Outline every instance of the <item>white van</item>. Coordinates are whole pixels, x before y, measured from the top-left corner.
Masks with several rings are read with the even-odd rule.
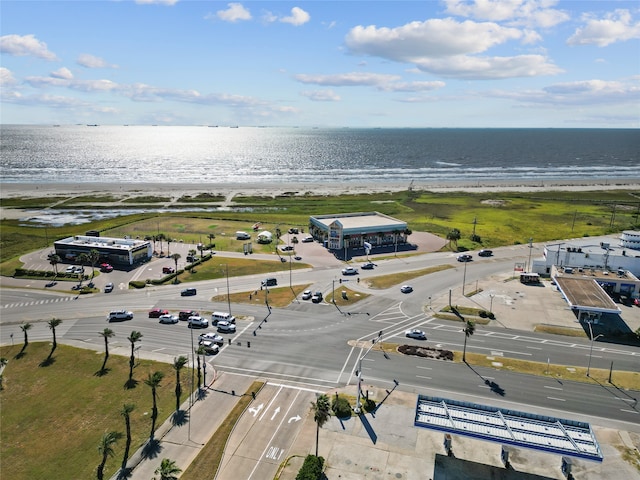
[[[224,312],[213,312],[211,317],[212,321],[212,325],[216,326],[218,322],[223,321],[235,324],[236,320],[234,316],[233,317],[230,313]]]
[[[251,238],[251,236],[247,233],[242,231],[238,231],[235,233],[237,241],[238,240],[247,240]]]

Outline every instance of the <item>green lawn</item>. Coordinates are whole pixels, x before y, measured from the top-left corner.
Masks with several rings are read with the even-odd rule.
[[[166,374],[158,391],[159,426],[174,412],[176,374],[171,365],[141,359],[134,369],[134,378],[137,382],[133,388],[125,388],[129,371],[129,357],[111,355],[108,360],[106,374],[99,376],[105,353],[58,345],[50,364],[43,364],[52,348],[49,342],[29,343],[23,356],[18,355],[23,343],[0,348],[0,356],[9,360],[2,376],[4,389],[0,392],[1,412],[0,451],[2,479],[21,480],[47,479],[70,480],[95,478],[95,470],[102,458],[97,449],[102,434],[109,431],[125,432],[125,420],[119,413],[125,403],[135,404],[135,409],[131,414],[132,442],[130,453],[135,452],[150,435],[152,398],[150,387],[143,382],[151,372],[160,371]],[[125,443],[124,437],[115,445],[115,455],[106,462],[105,479],[116,472],[122,461]],[[187,399],[191,380],[190,370],[185,368],[181,371],[182,399]]]

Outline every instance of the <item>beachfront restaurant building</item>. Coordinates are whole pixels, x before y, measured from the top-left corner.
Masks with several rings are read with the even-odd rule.
[[[87,236],[80,236],[78,235],[55,241],[54,246],[55,252],[63,261],[75,263],[78,256],[83,253],[87,254],[94,250],[101,256],[99,262],[105,262],[115,266],[131,266],[147,261],[152,257],[153,249],[151,242],[145,240]]]
[[[330,250],[352,249],[363,248],[369,250],[376,247],[406,244],[409,233],[406,222],[394,218],[378,212],[361,212],[359,213],[349,213],[330,215],[323,215],[310,217],[309,233],[318,241],[323,242],[324,246]]]

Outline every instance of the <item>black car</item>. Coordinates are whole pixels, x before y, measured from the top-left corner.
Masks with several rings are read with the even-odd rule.
[[[362,265],[360,268],[364,270],[372,270],[376,266],[374,263],[370,262],[367,263]]]
[[[468,262],[472,260],[472,256],[469,254],[462,254],[457,257],[457,261],[462,262]]]
[[[478,251],[478,256],[483,257],[489,257],[493,255],[493,254],[492,250],[483,250],[485,249]]]
[[[323,296],[322,292],[318,291],[316,291],[311,298],[312,302],[315,303],[319,303],[323,300]]]
[[[197,294],[197,292],[195,288],[188,288],[181,291],[181,296],[193,296]]]

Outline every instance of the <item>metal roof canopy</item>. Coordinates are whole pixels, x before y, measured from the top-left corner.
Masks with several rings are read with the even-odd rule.
[[[621,311],[606,292],[602,288],[595,279],[587,278],[574,278],[563,275],[557,275],[554,279],[559,289],[571,307],[583,311],[591,311],[605,313],[620,314]]]
[[[471,437],[502,444],[531,449],[598,462],[603,462],[603,456],[596,438],[588,423],[562,419],[494,407],[472,403],[419,395],[416,408],[415,426]]]

